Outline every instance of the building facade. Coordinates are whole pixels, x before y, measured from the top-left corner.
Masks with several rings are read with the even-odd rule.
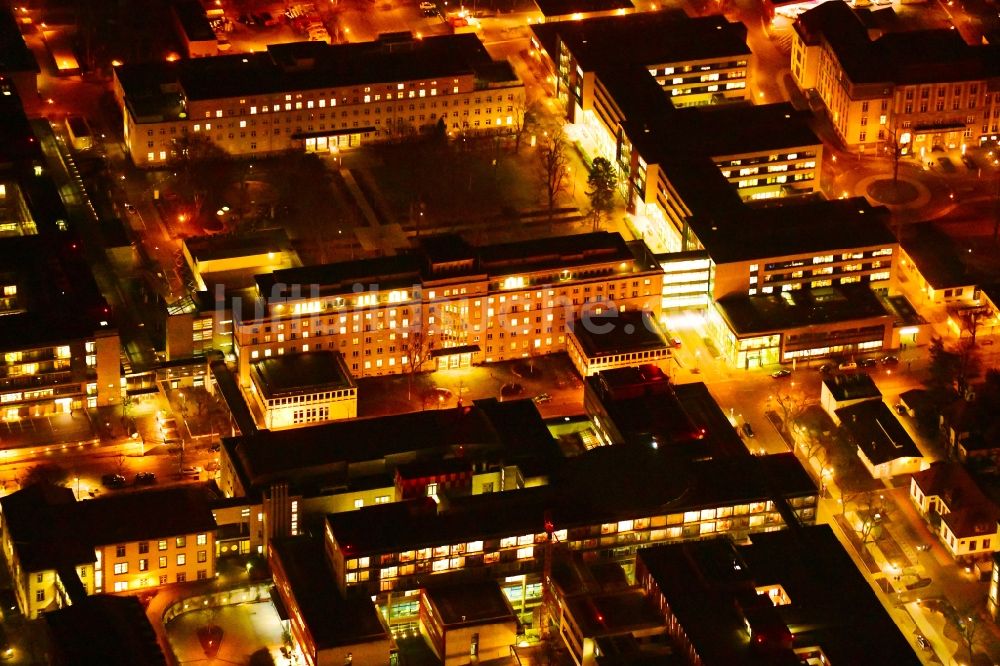
[[[860,20],[846,3],[826,3],[803,14],[794,25],[792,48],[792,74],[801,89],[817,91],[840,138],[849,146],[870,151],[895,139],[909,153],[922,155],[935,148],[954,148],[997,140],[1000,117],[1000,94],[993,92],[1000,84],[1000,70],[996,65],[996,47],[991,45],[968,46],[954,29],[886,34],[872,41]]]
[[[645,310],[659,317],[663,272],[641,241],[626,243],[619,234],[600,233],[475,248],[454,237],[424,240],[422,252],[388,258],[281,271],[258,278],[259,314],[234,323],[234,351],[238,359],[240,381],[245,387],[250,379],[250,364],[259,359],[290,353],[321,350],[340,351],[353,377],[394,374],[432,369],[431,352],[440,360],[442,352],[469,353],[469,345],[479,346],[481,359],[487,363],[565,351],[567,321],[585,310],[599,314],[612,309]]]
[[[239,156],[263,155],[290,150],[329,153],[374,141],[397,138],[437,128],[450,133],[513,131],[524,119],[524,87],[508,63],[492,61],[476,36],[467,34],[413,39],[390,39],[360,44],[331,45],[315,42],[268,46],[267,52],[115,68],[114,93],[123,113],[125,144],[137,166],[162,166],[182,149],[185,136],[203,136],[229,154]],[[224,86],[214,85],[220,77],[232,82]]]

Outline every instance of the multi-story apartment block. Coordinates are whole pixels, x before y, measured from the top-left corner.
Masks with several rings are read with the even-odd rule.
[[[26,617],[35,618],[40,613],[69,605],[89,594],[149,589],[172,583],[210,579],[215,575],[215,523],[201,490],[181,487],[125,494],[78,502],[72,489],[39,484],[29,487],[0,499],[0,538],[19,605]]]
[[[257,278],[258,301],[249,314],[234,306],[234,345],[242,386],[250,382],[250,364],[255,360],[288,353],[322,350],[340,351],[354,377],[399,373],[430,368],[430,359],[452,365],[450,356],[465,366],[474,361],[495,362],[566,350],[566,324],[584,311],[645,310],[658,317],[662,287],[662,271],[642,241],[625,242],[618,233],[600,232],[473,248],[456,235],[422,238],[418,250],[397,256],[276,271]]]
[[[47,156],[43,153],[10,82],[0,77],[0,116],[5,119],[0,125],[0,419],[15,419],[121,403],[122,379],[119,340],[110,309],[101,295],[82,250],[82,244],[68,226],[68,216],[55,183],[48,173]]]
[[[468,34],[415,38],[408,33],[384,35],[374,42],[334,45],[318,42],[271,45],[264,52],[115,67],[114,92],[123,113],[125,142],[134,162],[140,166],[160,166],[179,150],[177,141],[189,134],[207,137],[231,155],[248,156],[291,150],[326,153],[382,139],[400,137],[437,127],[450,133],[508,131],[517,126],[524,111],[524,88],[508,62],[492,60],[477,36]]]
[[[830,2],[803,13],[795,23],[792,48],[792,74],[802,90],[816,90],[843,142],[860,150],[874,148],[894,138],[911,153],[922,153],[936,147],[955,147],[997,140],[1000,111],[1000,93],[992,92],[1000,86],[999,50],[993,45],[968,45],[956,30],[940,30],[888,33],[872,41],[864,24],[847,3]]]

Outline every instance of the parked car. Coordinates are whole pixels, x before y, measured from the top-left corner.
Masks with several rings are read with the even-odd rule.
[[[916,642],[922,649],[927,650],[931,650],[931,645],[927,638],[921,634],[918,634],[916,638]]]
[[[897,403],[894,407],[897,414],[903,416],[909,414],[906,408],[902,403]]]
[[[784,368],[771,373],[771,377],[777,379],[785,378],[789,377],[792,373],[790,369]]]
[[[827,374],[834,372],[835,366],[831,363],[827,363],[819,366],[818,371],[822,373]]]
[[[884,365],[896,365],[900,362],[897,356],[888,355],[881,358],[881,363]]]
[[[931,546],[928,544],[920,544],[915,547],[915,551],[921,552],[925,552],[930,550]]]
[[[126,481],[125,477],[119,474],[106,474],[101,477],[102,485],[109,488],[121,488],[126,485]]]
[[[200,468],[196,467],[185,467],[181,469],[181,475],[184,476],[195,477],[199,477],[201,472]]]
[[[551,401],[552,399],[551,395],[547,393],[543,393],[534,397],[533,401],[537,404],[545,403]]]
[[[152,484],[156,482],[156,477],[155,473],[149,472],[141,472],[136,474],[135,479],[135,483],[143,485],[148,485]]]
[[[956,169],[950,158],[946,157],[940,157],[936,159],[943,171],[948,173],[952,173],[956,171]]]
[[[672,345],[676,348],[678,348],[682,346],[682,341],[677,337],[673,337],[671,341]]]
[[[851,361],[847,361],[845,362],[841,362],[837,367],[839,370],[844,371],[854,370],[858,368],[858,363]]]
[[[961,160],[966,167],[970,170],[975,170],[978,168],[975,162],[970,155],[966,154],[961,156]]]
[[[755,438],[755,433],[750,423],[748,422],[744,422],[741,429],[744,435],[749,438]]]
[[[876,366],[877,362],[875,359],[869,358],[861,359],[858,363],[858,367],[864,368],[868,368]]]

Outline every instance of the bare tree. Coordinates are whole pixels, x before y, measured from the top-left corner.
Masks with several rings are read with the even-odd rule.
[[[121,476],[125,476],[127,469],[128,459],[126,455],[120,453],[115,459],[115,473]]]
[[[404,363],[407,376],[407,399],[412,400],[412,386],[414,375],[420,372],[427,360],[433,347],[433,341],[428,339],[420,330],[411,330],[407,334],[401,345],[404,355]]]
[[[974,655],[978,635],[982,623],[977,610],[971,606],[963,609],[952,609],[946,615],[949,621],[958,633],[960,642],[968,653],[968,664],[975,663]]]
[[[36,484],[42,484],[58,486],[64,486],[69,480],[69,472],[66,468],[54,463],[40,463],[27,469],[22,477],[17,480],[21,488]]]
[[[898,184],[898,178],[900,162],[905,146],[899,142],[898,133],[898,129],[894,128],[888,132],[888,137],[885,143],[885,151],[892,164],[892,179],[893,191],[896,191]]]
[[[798,419],[803,414],[807,407],[806,401],[804,395],[799,392],[781,392],[779,391],[771,396],[776,407],[782,418],[781,429],[782,433],[786,435],[790,434],[790,425]]]
[[[567,143],[563,132],[561,128],[545,136],[543,141],[538,150],[538,164],[543,183],[550,219],[553,215],[558,198],[567,189],[568,164],[569,160]]]
[[[855,528],[863,544],[875,538],[874,529],[887,520],[891,507],[890,502],[886,500],[884,492],[877,489],[863,491],[857,495],[855,501],[857,514],[861,522]],[[845,507],[848,502],[844,501]]]
[[[514,146],[514,153],[518,155],[522,139],[526,131],[531,120],[531,113],[529,109],[529,101],[525,98],[519,98],[513,105],[511,132],[513,133],[515,141]]]

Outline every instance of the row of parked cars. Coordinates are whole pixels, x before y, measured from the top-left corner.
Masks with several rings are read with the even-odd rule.
[[[825,363],[818,368],[819,372],[829,374],[835,371],[851,371],[863,368],[870,368],[878,366],[880,364],[884,366],[896,366],[899,362],[898,356],[888,355],[878,359],[872,358],[866,358],[855,361],[844,361],[836,364],[832,363]],[[783,368],[772,372],[771,376],[776,379],[788,378],[792,373],[791,369]]]

